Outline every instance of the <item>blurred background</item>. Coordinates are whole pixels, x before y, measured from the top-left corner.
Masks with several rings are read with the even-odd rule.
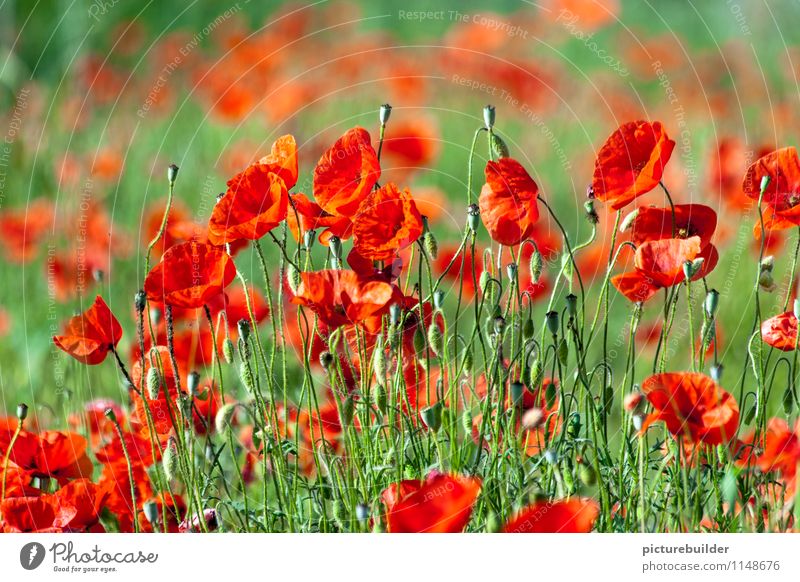
[[[745,314],[757,253],[752,228],[758,212],[740,192],[741,178],[748,164],[771,148],[796,144],[800,63],[800,2],[725,0],[715,2],[598,0],[468,1],[258,2],[254,1],[132,2],[125,0],[5,0],[0,7],[0,323],[0,409],[13,410],[20,394],[32,394],[55,409],[76,383],[88,384],[98,394],[121,395],[113,370],[82,367],[53,350],[51,338],[66,317],[87,307],[97,293],[103,294],[126,328],[126,350],[133,343],[132,295],[142,282],[142,252],[158,227],[166,193],[166,167],[173,162],[181,167],[176,193],[181,220],[204,224],[226,179],[266,153],[277,136],[293,132],[300,148],[300,191],[311,194],[311,173],[321,153],[350,126],[363,125],[377,138],[379,104],[393,104],[383,161],[387,178],[410,187],[439,238],[443,258],[456,248],[466,217],[467,159],[472,134],[482,123],[482,106],[490,102],[497,107],[497,129],[552,202],[574,245],[590,234],[583,207],[597,149],[619,124],[634,119],[660,120],[677,144],[664,179],[677,203],[706,203],[720,214],[715,240],[723,257],[708,283],[722,292],[719,356],[741,354],[752,322]],[[586,285],[602,280],[614,212],[598,205],[601,221],[597,240],[580,258]],[[631,304],[613,292],[613,347],[623,353]],[[779,274],[786,271],[794,241],[783,232],[774,233],[767,241]],[[544,218],[535,237],[556,264],[563,244],[555,225]],[[761,309],[777,314],[794,283],[776,276],[776,289]],[[644,358],[659,333],[646,324],[658,316],[656,305],[647,309],[638,340]],[[252,257],[245,253],[237,261],[252,280],[259,280]],[[486,150],[477,151],[475,192],[480,187]],[[655,191],[640,202],[664,205],[662,194]],[[686,363],[685,352],[673,354],[675,370]],[[549,294],[553,269],[538,291]]]

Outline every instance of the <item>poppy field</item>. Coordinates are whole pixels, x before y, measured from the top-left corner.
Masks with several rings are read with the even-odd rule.
[[[641,3],[610,0],[547,0],[536,6],[514,2],[402,8],[388,2],[255,5],[202,2],[174,16],[109,2],[62,14],[82,35],[51,34],[42,10],[10,4],[0,67],[0,278],[0,532],[318,532],[383,533],[796,532],[799,526],[800,407],[799,394],[800,159],[797,149],[800,34],[785,25],[800,16],[796,5]]]

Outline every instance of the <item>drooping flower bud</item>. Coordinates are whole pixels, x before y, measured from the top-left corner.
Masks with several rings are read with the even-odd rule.
[[[506,143],[500,136],[493,132],[491,135],[491,142],[492,150],[494,154],[497,158],[507,158],[510,154],[509,149]]]
[[[438,432],[442,424],[442,404],[438,401],[436,404],[423,408],[420,412],[421,417],[425,425],[434,432]]]
[[[255,391],[255,385],[253,376],[252,371],[247,361],[241,362],[239,371],[240,373],[240,378],[248,393],[253,394]]]
[[[232,421],[237,407],[237,403],[228,403],[220,407],[215,417],[215,427],[218,434],[224,434],[226,430],[232,426]]]
[[[555,405],[557,394],[557,388],[555,382],[551,380],[546,384],[545,389],[545,402],[548,409],[552,409]]]
[[[620,225],[619,230],[621,232],[625,232],[632,226],[639,214],[639,208],[631,212],[624,217]]]
[[[792,413],[794,400],[794,393],[791,385],[788,385],[785,390],[783,395],[782,402],[785,415],[790,415]]]
[[[438,243],[435,237],[431,231],[428,231],[423,238],[423,244],[426,252],[429,257],[433,259],[436,259],[438,255]]]
[[[374,390],[374,397],[376,406],[381,413],[385,415],[388,409],[388,392],[386,388],[382,383],[378,383]]]
[[[146,383],[148,397],[152,400],[158,399],[161,385],[161,376],[156,366],[152,366],[147,370]]]
[[[436,323],[432,323],[428,329],[428,342],[431,349],[436,356],[441,357],[443,353],[444,341],[442,332],[440,328]]]
[[[162,461],[162,465],[166,476],[169,481],[175,480],[179,472],[179,458],[177,446],[177,442],[174,436],[170,436],[163,452]]]
[[[568,362],[569,348],[567,340],[562,337],[558,345],[557,355],[560,362],[562,366],[566,367]]]
[[[348,395],[343,401],[341,407],[341,418],[342,426],[347,427],[351,425],[353,418],[355,410],[355,405],[352,396]]]
[[[535,392],[542,384],[544,375],[544,370],[540,359],[537,357],[531,365],[528,378],[528,385],[531,391]]]
[[[222,351],[225,361],[229,364],[233,363],[234,359],[234,346],[233,342],[230,337],[226,337],[223,341]]]
[[[542,256],[538,248],[535,248],[530,259],[529,266],[530,273],[532,282],[534,284],[538,283],[540,277],[541,277],[543,266],[543,261]]]
[[[528,340],[532,338],[535,332],[535,327],[532,318],[528,317],[524,322],[522,328],[522,336],[524,340]]]

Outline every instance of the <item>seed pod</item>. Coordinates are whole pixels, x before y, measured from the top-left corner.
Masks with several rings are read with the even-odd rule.
[[[711,289],[706,296],[704,303],[704,307],[706,314],[709,318],[713,318],[716,313],[718,307],[719,299],[719,292],[715,289]]]
[[[571,293],[566,296],[565,300],[567,307],[567,312],[570,318],[575,318],[577,315],[577,301],[578,299],[576,295]]]
[[[480,222],[480,210],[478,205],[473,203],[468,206],[467,211],[467,225],[471,232],[476,233],[478,229]]]
[[[19,403],[16,410],[16,415],[19,421],[23,421],[27,418],[28,412],[28,406],[23,403]]]
[[[176,180],[178,174],[179,168],[176,164],[172,164],[168,166],[167,173],[168,181],[172,186]]]
[[[196,371],[191,371],[187,377],[187,388],[190,394],[197,395],[199,389],[200,381],[200,374]]]
[[[493,132],[491,135],[491,143],[493,152],[496,157],[501,158],[506,158],[510,155],[508,146],[505,142],[500,136]]]
[[[137,315],[138,314],[142,314],[144,311],[147,303],[147,299],[146,294],[142,289],[135,294],[134,302]]]
[[[304,234],[304,244],[305,248],[310,250],[313,246],[316,239],[316,231],[313,229],[308,229]]]
[[[392,110],[392,106],[387,103],[380,105],[379,114],[379,120],[381,125],[386,125],[390,117]]]
[[[548,330],[554,337],[558,335],[559,331],[560,324],[559,317],[559,313],[555,311],[547,312],[545,322]]]
[[[495,122],[496,116],[496,111],[494,106],[490,104],[486,104],[483,109],[483,115],[485,127],[490,130],[493,128]]]
[[[437,357],[441,357],[443,353],[444,341],[442,331],[436,323],[432,323],[428,329],[428,342],[431,349]]]
[[[218,434],[224,434],[227,429],[230,428],[236,409],[237,403],[228,403],[220,407],[215,417],[215,427]]]
[[[151,366],[148,370],[146,378],[146,382],[148,397],[152,400],[158,399],[161,385],[161,379],[160,374],[156,366]]]
[[[162,465],[166,476],[168,480],[172,481],[177,478],[179,471],[179,459],[177,447],[177,442],[174,436],[170,436],[162,456]]]
[[[238,321],[237,326],[240,338],[246,342],[249,340],[251,328],[251,324],[249,320],[243,318]]]
[[[529,262],[529,267],[532,283],[537,284],[542,273],[543,265],[543,259],[541,254],[537,247],[535,248]]]
[[[433,295],[433,301],[434,309],[440,312],[443,310],[443,306],[445,295],[444,291],[440,290],[436,290]]]
[[[223,342],[223,356],[227,364],[233,363],[234,359],[234,345],[232,340],[228,337],[226,337]]]

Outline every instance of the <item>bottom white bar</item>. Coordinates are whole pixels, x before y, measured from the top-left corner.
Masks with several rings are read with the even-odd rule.
[[[438,575],[457,580],[594,580],[598,579],[631,580],[756,580],[761,581],[798,580],[800,575],[800,534],[568,534],[496,535],[242,534],[201,535],[191,534],[36,534],[9,534],[0,536],[0,565],[3,581],[82,579],[87,577],[118,581],[185,580],[187,575],[199,576],[195,580],[233,582],[237,579],[282,580],[322,580],[326,582],[370,580],[436,580]]]

